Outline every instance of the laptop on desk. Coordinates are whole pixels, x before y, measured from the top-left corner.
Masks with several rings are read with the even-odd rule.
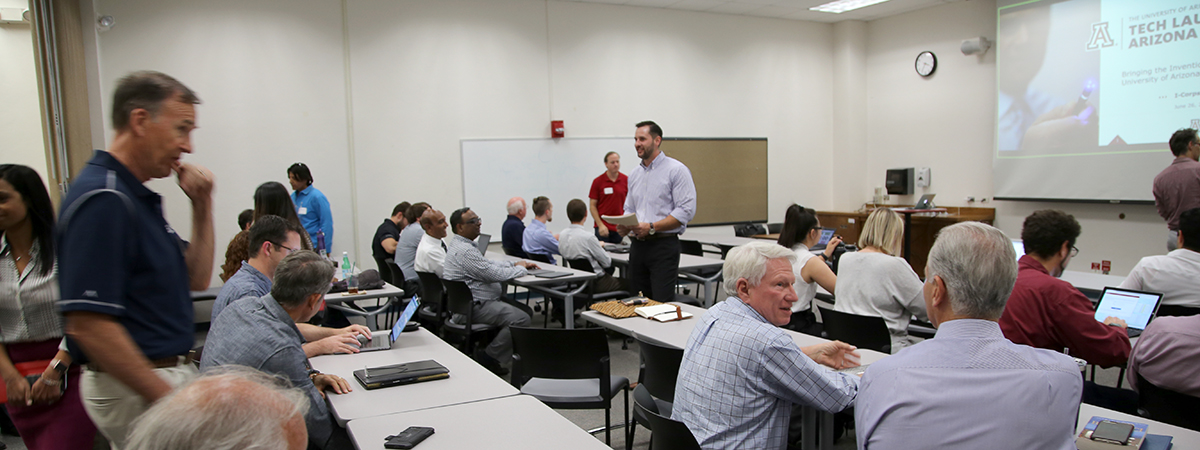
[[[392,345],[398,338],[419,307],[420,301],[416,298],[412,298],[392,328],[389,334],[374,333],[370,340],[360,337],[360,352],[377,351],[390,349]]]
[[[1149,323],[1156,315],[1164,294],[1131,290],[1112,287],[1105,287],[1096,306],[1095,319],[1102,322],[1108,317],[1118,317],[1126,322],[1129,338],[1139,336]]]
[[[480,234],[477,239],[476,242],[477,247],[481,253],[486,256],[486,254],[490,241],[491,236],[488,234]]]
[[[613,253],[628,253],[630,248],[629,244],[619,244],[607,243],[602,246],[607,251]]]
[[[571,275],[571,272],[560,271],[556,271],[544,269],[530,269],[526,271],[529,273],[529,274],[539,278],[545,278],[549,279],[565,277]]]
[[[924,210],[933,209],[936,207],[933,202],[933,198],[937,195],[932,193],[930,194],[924,194],[913,207],[912,209],[917,210]]]
[[[809,250],[815,251],[820,250],[824,250],[829,242],[833,236],[835,230],[831,228],[822,228],[820,237],[819,241]]]

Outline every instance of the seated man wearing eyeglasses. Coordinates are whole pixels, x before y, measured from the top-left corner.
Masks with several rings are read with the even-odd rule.
[[[1013,290],[999,323],[1005,337],[1015,343],[1067,353],[1104,368],[1124,364],[1129,356],[1131,348],[1124,320],[1111,316],[1100,322],[1094,318],[1095,311],[1091,301],[1069,283],[1058,278],[1079,250],[1073,246],[1081,232],[1081,227],[1074,217],[1060,210],[1038,210],[1024,220],[1021,236],[1026,254],[1018,260],[1018,276]],[[1129,404],[1117,390],[1085,382],[1083,401],[1112,409],[1128,411],[1136,408],[1136,404]]]
[[[219,315],[231,304],[241,299],[262,297],[270,292],[275,271],[284,257],[301,248],[301,228],[278,216],[269,215],[258,218],[251,226],[249,234],[249,258],[233,276],[228,279],[222,287],[212,307],[211,323],[215,323]],[[336,353],[353,353],[359,351],[355,334],[370,336],[370,330],[361,325],[352,325],[341,329],[320,327],[305,323],[298,323],[297,326],[307,342],[303,346],[308,357]]]

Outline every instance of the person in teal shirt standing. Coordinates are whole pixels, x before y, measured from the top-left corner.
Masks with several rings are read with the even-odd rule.
[[[298,162],[290,166],[287,171],[290,185],[294,191],[291,196],[302,225],[310,236],[315,248],[322,246],[319,242],[323,241],[323,247],[315,250],[323,250],[327,254],[331,253],[333,234],[333,219],[329,202],[323,193],[312,186],[313,180],[310,169],[306,164]],[[323,233],[323,239],[319,238]]]

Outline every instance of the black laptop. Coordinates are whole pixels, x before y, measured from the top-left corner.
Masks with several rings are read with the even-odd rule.
[[[361,369],[353,372],[355,379],[365,388],[369,390],[386,387],[416,383],[448,378],[450,373],[445,367],[433,360],[424,360],[393,365]]]

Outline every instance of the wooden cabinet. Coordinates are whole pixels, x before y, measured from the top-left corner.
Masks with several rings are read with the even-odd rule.
[[[923,278],[926,261],[938,231],[955,223],[967,221],[977,221],[993,225],[995,220],[995,209],[974,207],[946,207],[947,213],[921,213],[912,215],[911,240],[912,255],[907,258],[914,271]],[[853,212],[818,211],[817,215],[822,227],[835,229],[835,233],[841,236],[847,244],[857,244],[864,223],[873,209]]]

